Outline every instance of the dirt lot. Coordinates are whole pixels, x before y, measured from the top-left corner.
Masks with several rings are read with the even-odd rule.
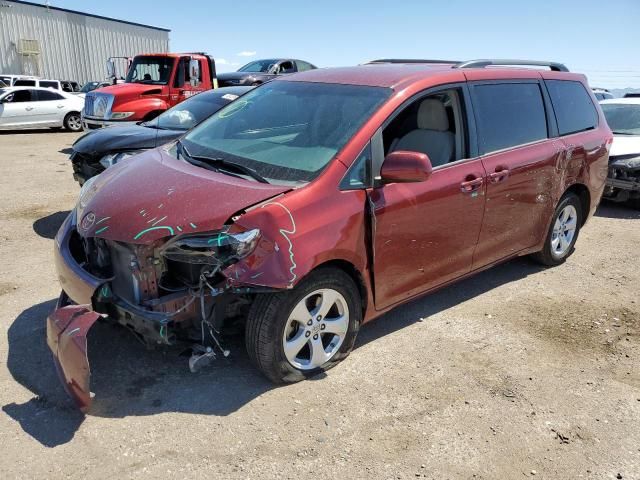
[[[324,478],[547,478],[640,479],[640,250],[640,212],[613,205],[603,205],[580,236],[574,256],[562,267],[544,270],[525,259],[513,261],[401,308],[363,328],[352,356],[323,378],[275,389],[252,368],[237,338],[231,357],[198,374],[189,373],[186,359],[175,352],[145,351],[128,332],[98,324],[89,340],[96,403],[90,415],[83,417],[73,408],[59,384],[45,341],[44,320],[59,292],[51,257],[55,232],[79,193],[66,154],[76,134],[50,132],[0,135],[0,330],[0,405],[0,468],[3,478],[303,478],[320,475]]]

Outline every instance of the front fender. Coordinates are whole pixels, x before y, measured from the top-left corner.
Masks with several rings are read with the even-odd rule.
[[[313,269],[322,264],[334,260],[347,261],[366,278],[367,258],[365,208],[366,192],[356,190],[346,192],[339,192],[320,201],[307,202],[304,196],[281,197],[267,202],[251,210],[237,220],[233,228],[239,230],[259,228],[262,234],[259,244],[251,255],[227,268],[224,272],[230,287],[257,286],[280,289],[292,288]]]

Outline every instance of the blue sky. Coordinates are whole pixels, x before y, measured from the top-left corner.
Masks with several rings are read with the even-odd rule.
[[[350,65],[381,57],[464,59],[481,58],[524,58],[562,61],[572,70],[587,73],[591,85],[611,88],[640,87],[640,0],[528,0],[418,0],[404,1],[318,0],[313,2],[302,0],[217,2],[194,0],[185,3],[162,0],[120,0],[98,1],[74,0],[49,0],[54,6],[169,28],[171,51],[207,51],[219,60],[219,71],[234,70],[251,59],[288,56],[310,61],[320,67]]]

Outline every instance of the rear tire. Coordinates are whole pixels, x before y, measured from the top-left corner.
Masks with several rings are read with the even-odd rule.
[[[65,116],[63,124],[66,129],[73,132],[79,132],[83,130],[82,122],[81,118],[80,113],[76,112],[70,112]]]
[[[248,354],[253,364],[271,381],[279,384],[296,382],[328,370],[348,356],[352,349],[362,320],[362,307],[359,291],[351,277],[341,270],[333,268],[322,268],[312,273],[291,291],[272,294],[258,294],[252,306],[246,322],[245,339]]]
[[[579,197],[573,193],[567,193],[560,201],[553,215],[547,236],[542,250],[531,255],[531,257],[536,261],[546,266],[555,266],[561,264],[573,253],[575,244],[577,240],[582,222],[583,216],[581,204]]]

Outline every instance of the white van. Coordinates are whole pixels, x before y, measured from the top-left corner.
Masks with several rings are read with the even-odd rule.
[[[32,78],[21,78],[14,80],[12,86],[21,87],[27,87],[48,88],[58,90],[62,90],[61,82],[57,80],[53,80]]]

